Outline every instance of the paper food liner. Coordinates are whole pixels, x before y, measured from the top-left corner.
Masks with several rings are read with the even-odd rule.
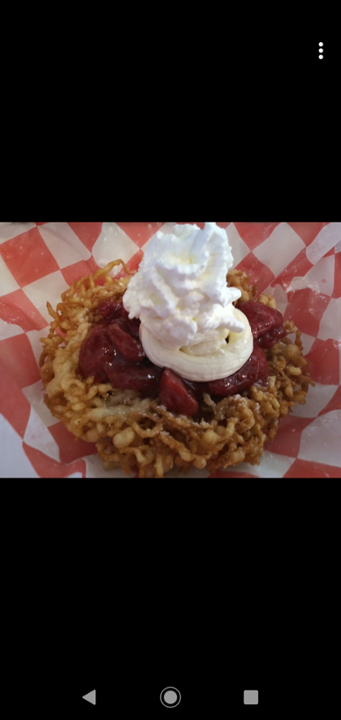
[[[175,223],[0,223],[0,415],[1,477],[43,477],[88,478],[125,476],[122,470],[105,472],[94,445],[76,440],[63,424],[52,416],[43,401],[44,391],[38,368],[38,361],[42,348],[39,338],[46,336],[50,319],[46,307],[47,300],[55,308],[63,291],[74,281],[119,257],[132,269],[137,269],[147,243],[159,228],[169,233]],[[273,294],[286,320],[293,320],[302,333],[304,351],[315,387],[309,387],[306,405],[296,405],[293,412],[281,419],[276,437],[272,442],[267,442],[260,464],[255,466],[244,463],[218,473],[219,477],[281,478],[340,477],[341,460],[341,223],[217,223],[226,229],[234,258],[234,267],[247,272],[260,291]],[[169,471],[164,478],[210,478],[209,471],[192,469],[187,476],[177,471]]]

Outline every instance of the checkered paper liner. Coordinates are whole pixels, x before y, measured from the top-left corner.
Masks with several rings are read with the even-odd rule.
[[[145,247],[157,230],[170,232],[175,223],[0,223],[0,417],[1,477],[48,478],[121,477],[122,471],[104,471],[94,445],[76,440],[63,424],[52,416],[43,401],[44,391],[38,368],[38,361],[42,348],[39,338],[46,336],[50,319],[46,307],[47,300],[55,308],[63,291],[74,281],[117,258],[122,258],[133,271],[137,269]],[[316,386],[309,389],[306,404],[296,406],[293,413],[281,419],[276,438],[267,444],[259,466],[244,463],[214,475],[224,478],[243,478],[340,477],[341,462],[341,223],[283,223],[217,223],[226,229],[233,253],[235,267],[247,272],[260,291],[273,294],[285,319],[293,320],[301,331],[305,355],[309,361],[309,369]],[[210,478],[209,471],[192,469],[187,476],[171,470],[165,477]]]

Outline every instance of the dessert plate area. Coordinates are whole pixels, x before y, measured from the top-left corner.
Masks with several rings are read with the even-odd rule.
[[[47,336],[50,318],[46,306],[47,301],[55,308],[62,294],[73,282],[118,258],[125,261],[131,271],[137,269],[150,240],[158,229],[170,234],[175,223],[0,223],[0,417],[1,477],[48,478],[121,478],[134,479],[137,475],[124,476],[122,470],[104,471],[94,445],[74,439],[63,424],[51,415],[43,400],[44,391],[37,362],[43,348],[38,338]],[[216,223],[226,230],[234,259],[234,267],[248,273],[252,283],[257,283],[258,293],[272,293],[285,320],[292,320],[302,332],[304,353],[309,363],[309,372],[316,385],[310,388],[305,405],[297,405],[293,413],[281,419],[275,440],[267,444],[259,466],[244,464],[215,474],[214,478],[332,478],[341,476],[341,444],[339,440],[341,415],[341,223]],[[192,469],[187,475],[174,471],[167,472],[163,479],[210,479],[210,471]]]

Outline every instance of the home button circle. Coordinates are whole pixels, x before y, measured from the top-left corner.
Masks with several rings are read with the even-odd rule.
[[[163,705],[168,708],[173,708],[180,704],[181,699],[181,695],[179,690],[174,687],[169,686],[163,689],[160,695],[160,700]]]

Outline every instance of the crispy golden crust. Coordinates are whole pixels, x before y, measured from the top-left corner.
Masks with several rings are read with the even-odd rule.
[[[53,319],[48,337],[40,340],[44,346],[40,361],[40,372],[46,390],[45,401],[53,415],[63,422],[76,438],[95,443],[105,469],[121,466],[127,474],[138,467],[139,477],[160,477],[175,466],[186,473],[192,466],[201,469],[207,466],[211,473],[236,465],[243,461],[253,464],[259,464],[265,440],[274,438],[280,417],[286,415],[297,402],[303,404],[310,384],[314,385],[307,371],[307,362],[302,355],[301,335],[292,322],[284,323],[288,333],[295,333],[294,343],[287,337],[265,352],[270,366],[269,387],[254,385],[247,391],[223,399],[217,403],[206,393],[197,419],[173,414],[160,404],[158,397],[145,398],[137,391],[115,390],[110,383],[95,384],[92,378],[83,379],[77,372],[80,346],[91,328],[100,318],[97,308],[101,299],[121,299],[131,276],[128,269],[120,259],[101,270],[76,282],[64,294],[55,312],[47,302],[48,310]],[[242,293],[240,301],[255,300],[257,293],[256,285],[250,286],[248,275],[234,269],[227,274],[227,283],[239,288]],[[113,267],[122,263],[125,273],[120,279],[112,278],[109,274]],[[274,297],[264,294],[256,300],[276,308]]]

